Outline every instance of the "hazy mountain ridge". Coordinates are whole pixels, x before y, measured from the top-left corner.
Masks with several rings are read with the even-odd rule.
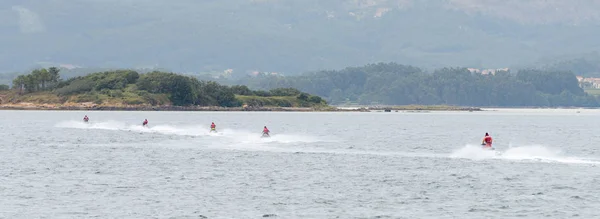
[[[28,68],[40,61],[102,67],[124,67],[155,66],[180,71],[200,71],[234,69],[237,73],[255,70],[283,72],[293,74],[311,70],[331,69],[382,61],[391,61],[427,67],[456,66],[481,67],[506,67],[514,64],[529,63],[546,56],[586,53],[597,50],[600,46],[592,37],[600,31],[596,24],[599,18],[600,3],[589,0],[573,1],[547,0],[518,1],[514,0],[499,1],[451,0],[440,1],[390,0],[334,0],[328,1],[310,0],[294,1],[272,0],[212,0],[196,1],[190,0],[168,1],[116,0],[95,1],[79,0],[21,1],[8,0],[0,2],[0,29],[7,34],[0,35],[0,47],[7,48],[0,52],[0,71],[13,71]]]

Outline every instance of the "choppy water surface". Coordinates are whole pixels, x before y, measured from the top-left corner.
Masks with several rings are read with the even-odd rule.
[[[221,113],[191,112],[72,112],[0,111],[0,127],[2,143],[0,150],[0,217],[7,218],[170,218],[260,218],[264,217],[289,218],[591,218],[600,218],[600,152],[599,148],[600,110],[513,110],[485,112],[374,113]],[[486,131],[494,137],[496,151],[482,151],[478,145]],[[272,138],[259,138],[264,124],[272,131]],[[220,133],[208,134],[209,124],[214,121]],[[91,118],[88,125],[80,121],[85,113]],[[150,128],[141,127],[142,119],[149,119]]]

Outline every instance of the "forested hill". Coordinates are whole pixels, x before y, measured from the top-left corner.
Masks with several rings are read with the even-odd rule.
[[[288,77],[269,75],[260,75],[256,77],[249,77],[236,82],[254,88],[267,89],[277,87],[292,87],[324,97],[332,104],[341,104],[351,102],[363,104],[381,104],[396,105],[419,104],[429,105],[436,104],[442,104],[468,106],[495,106],[508,107],[541,106],[545,107],[568,106],[596,107],[600,105],[599,99],[584,92],[580,87],[574,74],[567,71],[531,70],[521,70],[517,72],[500,71],[494,74],[471,73],[467,68],[447,68],[439,69],[431,73],[415,67],[391,63],[369,64],[362,67],[351,67],[340,70],[322,71],[305,74],[301,76]]]

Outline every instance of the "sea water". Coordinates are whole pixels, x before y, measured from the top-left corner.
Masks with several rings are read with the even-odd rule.
[[[429,112],[425,113],[397,112],[309,113],[281,112],[210,112],[0,111],[0,218],[260,218],[265,217],[288,218],[594,218],[600,217],[600,134],[600,110],[504,110],[473,112]],[[494,151],[481,150],[480,143],[486,131],[494,138]],[[271,138],[260,138],[263,125],[271,129]],[[216,123],[218,133],[209,133],[211,121]],[[89,115],[90,123],[82,122],[83,115]],[[149,127],[141,127],[143,119],[148,119]]]

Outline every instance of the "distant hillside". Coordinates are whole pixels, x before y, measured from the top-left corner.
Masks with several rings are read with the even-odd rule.
[[[579,76],[590,77],[600,77],[600,56],[597,52],[593,52],[593,53],[575,56],[567,56],[557,57],[553,59],[549,59],[543,60],[537,63],[537,67],[548,69],[563,71],[570,71]]]
[[[327,99],[331,104],[341,104],[356,103],[364,105],[374,104],[393,105],[409,105],[413,104],[424,105],[484,106],[503,107],[563,107],[567,106],[588,107],[600,107],[600,99],[584,92],[574,74],[568,71],[526,69],[515,72],[503,71],[498,71],[492,74],[484,74],[470,71],[465,68],[443,68],[430,72],[411,66],[401,65],[394,63],[379,63],[356,67],[350,67],[339,70],[323,71],[288,77],[269,75],[262,75],[240,79],[237,83],[243,84],[256,89],[268,89],[276,87],[290,87],[321,96]]]
[[[4,0],[0,2],[0,72],[13,72],[33,68],[37,63],[72,64],[87,67],[118,68],[156,67],[181,72],[206,72],[233,69],[234,74],[243,75],[255,70],[283,73],[287,75],[322,69],[337,69],[352,65],[391,61],[429,68],[456,66],[498,68],[531,63],[548,56],[581,54],[600,50],[600,42],[595,38],[600,32],[599,20],[600,2],[591,0],[566,1],[562,0],[495,0],[491,1],[469,0],[327,0],[230,0],[226,1],[206,0],[151,1],[139,0],[78,0],[32,1]]]

